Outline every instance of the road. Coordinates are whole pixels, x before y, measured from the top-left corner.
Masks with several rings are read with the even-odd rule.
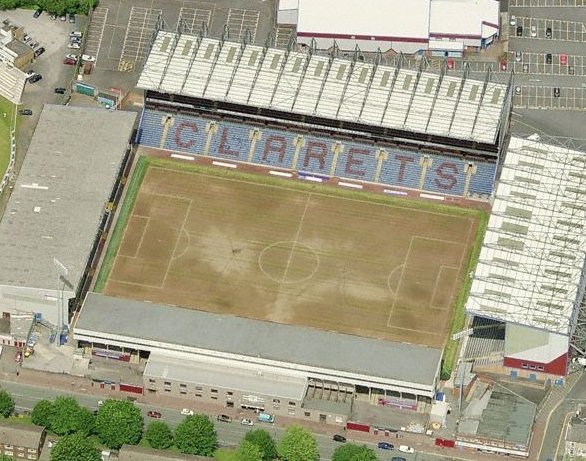
[[[563,441],[565,433],[565,427],[566,417],[574,414],[579,405],[586,405],[586,373],[583,373],[572,389],[565,398],[552,412],[549,421],[547,431],[545,435],[540,456],[540,460],[548,458],[559,460],[563,460],[564,450],[564,445]]]
[[[63,390],[49,389],[45,387],[0,380],[0,385],[13,396],[17,409],[26,410],[31,410],[38,401],[45,399],[53,400],[56,396],[65,395],[74,397],[81,405],[94,410],[98,408],[98,397],[82,393],[63,392]],[[446,449],[450,451],[451,456],[444,457],[431,454],[420,453],[410,454],[400,453],[396,450],[379,450],[374,443],[355,440],[348,434],[344,433],[349,442],[367,445],[375,450],[380,461],[390,461],[393,456],[400,456],[409,461],[440,461],[463,460],[467,458],[458,456],[458,451]],[[238,445],[245,434],[250,428],[242,425],[237,421],[226,423],[214,421],[220,445],[224,447],[233,447]],[[147,416],[148,411],[155,410],[161,413],[162,419],[174,428],[185,418],[175,409],[168,409],[135,402],[141,410],[147,424],[152,419]],[[339,442],[334,442],[331,437],[315,433],[322,461],[330,461],[334,450],[339,446]],[[283,436],[284,428],[278,426],[260,423],[256,423],[254,427],[266,429],[277,441]]]

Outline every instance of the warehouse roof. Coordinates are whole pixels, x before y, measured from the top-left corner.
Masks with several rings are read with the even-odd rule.
[[[23,164],[0,225],[0,285],[52,289],[56,287],[57,270],[54,262],[55,258],[68,269],[67,279],[75,290],[82,274],[129,141],[136,113],[58,105],[45,105],[40,117]]]
[[[584,294],[583,273],[586,256],[586,205],[584,201],[586,194],[586,153],[536,140],[513,137],[510,143],[496,191],[492,212],[476,269],[467,306],[469,312],[494,319],[521,324],[567,335],[571,333],[576,304]]]
[[[208,354],[218,352],[224,357],[240,360],[244,357],[250,362],[255,360],[283,364],[295,364],[322,370],[330,370],[359,378],[374,377],[401,385],[418,386],[425,391],[434,386],[441,359],[441,350],[422,346],[371,339],[319,330],[181,308],[112,297],[94,293],[88,293],[74,331],[74,338],[99,342],[100,338],[138,344],[154,351],[163,349],[187,352]]]
[[[142,89],[270,110],[271,113],[302,115],[346,122],[355,126],[379,127],[397,132],[396,136],[405,136],[409,133],[418,133],[450,140],[496,144],[502,118],[510,98],[510,86],[488,80],[481,81],[444,74],[435,74],[362,61],[355,56],[351,59],[321,55],[309,49],[291,50],[257,46],[165,31],[159,31],[138,82],[138,87]]]
[[[363,3],[352,0],[299,0],[298,11],[297,34],[307,34],[336,38],[340,35],[349,36],[377,37],[377,39],[399,40],[418,39],[427,43],[429,27],[430,0],[413,0],[406,2],[402,0],[369,0],[367,8]]]

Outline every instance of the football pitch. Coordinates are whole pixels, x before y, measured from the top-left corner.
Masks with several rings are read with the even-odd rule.
[[[462,286],[479,227],[478,215],[445,207],[422,206],[419,202],[398,202],[385,197],[244,174],[219,172],[196,166],[178,166],[169,160],[150,163],[133,195],[130,184],[127,199],[135,202],[121,218],[120,240],[112,239],[111,261],[103,289],[105,294],[226,314],[388,340],[443,347],[448,339],[453,318],[455,300]]]

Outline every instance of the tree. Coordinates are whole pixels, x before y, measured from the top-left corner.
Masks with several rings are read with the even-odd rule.
[[[96,447],[91,439],[82,434],[74,434],[61,437],[58,441],[52,448],[50,454],[50,461],[101,461],[101,457],[100,450]]]
[[[53,404],[53,410],[49,417],[49,424],[52,431],[61,436],[79,432],[86,435],[90,433],[93,427],[93,415],[89,410],[81,407],[75,399],[71,397],[59,396],[55,400]]]
[[[294,425],[287,428],[279,444],[278,449],[279,456],[282,461],[315,461],[319,460],[319,454],[316,441],[314,435],[306,428]]]
[[[32,423],[36,425],[44,427],[50,429],[50,418],[53,411],[53,404],[51,401],[44,399],[46,400],[41,400],[35,404],[31,415]]]
[[[159,449],[166,449],[170,447],[173,443],[173,436],[172,432],[170,428],[165,422],[160,421],[156,421],[151,423],[148,427],[145,432],[144,437],[152,448]]]
[[[15,407],[13,398],[8,392],[4,390],[0,390],[0,414],[6,418],[10,416],[13,412]]]
[[[251,443],[255,445],[259,448],[263,455],[263,461],[271,461],[277,458],[277,452],[276,445],[273,439],[269,433],[265,430],[261,429],[251,431],[247,432],[243,440]]]
[[[378,461],[375,451],[365,445],[358,445],[349,443],[337,447],[333,454],[332,461]]]
[[[263,461],[263,454],[259,447],[251,442],[243,440],[240,445],[238,449],[235,453],[235,461]]]
[[[215,450],[218,446],[217,436],[213,424],[207,415],[197,414],[195,415],[186,417],[175,429],[175,446],[183,453],[204,456],[212,456]]]
[[[101,407],[95,420],[95,431],[99,437],[102,443],[112,449],[118,449],[124,444],[137,444],[141,439],[143,428],[143,419],[140,410],[129,401],[109,399],[105,401]]]
[[[2,454],[1,456],[0,454],[0,461],[14,461],[14,458],[11,456],[6,455]]]

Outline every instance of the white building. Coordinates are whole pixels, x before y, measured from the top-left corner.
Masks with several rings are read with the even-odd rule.
[[[308,44],[315,39],[318,49],[329,49],[335,41],[341,50],[352,50],[357,46],[364,51],[375,51],[379,49],[384,52],[391,50],[407,53],[414,53],[431,49],[435,54],[458,55],[467,47],[483,48],[492,43],[499,33],[499,2],[495,0],[414,0],[407,2],[396,0],[368,0],[361,2],[349,0],[280,0],[277,9],[277,24],[295,25],[297,29],[297,43]]]

